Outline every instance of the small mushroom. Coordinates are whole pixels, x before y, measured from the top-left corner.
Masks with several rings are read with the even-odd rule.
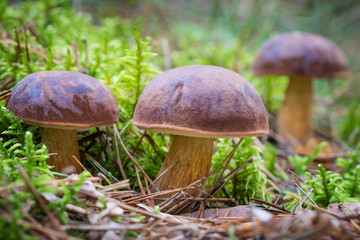
[[[6,107],[16,116],[28,124],[38,125],[43,127],[42,136],[42,141],[48,148],[49,152],[54,152],[58,154],[49,158],[48,163],[54,166],[54,171],[60,171],[66,167],[73,166],[76,168],[76,172],[80,172],[81,168],[75,161],[73,156],[79,158],[77,130],[106,125],[113,123],[118,121],[119,115],[118,105],[114,96],[110,90],[100,81],[90,76],[78,72],[60,71],[39,71],[31,74],[22,79],[12,90],[12,92],[6,103]]]
[[[171,187],[184,187],[208,175],[211,165],[213,149],[213,138],[226,137],[240,137],[264,135],[268,133],[268,123],[267,112],[260,97],[254,87],[242,76],[232,71],[220,67],[212,66],[195,65],[175,68],[164,72],[153,79],[144,89],[136,106],[132,123],[139,128],[149,131],[175,135],[168,154],[157,176],[162,175],[157,185],[160,190],[165,190]]]
[[[312,86],[312,78],[333,78],[346,76],[348,72],[348,66],[347,59],[343,52],[331,41],[321,36],[309,33],[297,31],[278,35],[271,38],[262,45],[255,58],[253,69],[255,75],[285,75],[289,76],[289,82],[284,101],[277,114],[278,128],[279,133],[284,136],[290,135],[302,144],[305,144],[312,137],[311,122]]]

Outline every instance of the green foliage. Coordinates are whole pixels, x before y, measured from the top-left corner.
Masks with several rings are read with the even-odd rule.
[[[69,185],[64,183],[61,183],[61,192],[62,196],[60,200],[58,201],[54,201],[49,204],[49,209],[57,213],[60,219],[63,223],[68,223],[68,217],[65,213],[67,203],[68,204],[78,205],[79,200],[77,196],[77,194],[80,190],[80,189],[87,177],[91,175],[87,172],[85,171],[80,174],[79,179],[77,179],[73,185]]]
[[[243,164],[252,158],[254,161],[243,168],[233,177],[225,187],[233,198],[242,203],[247,203],[249,198],[258,198],[266,200],[270,200],[270,196],[266,186],[267,179],[261,168],[257,163],[263,161],[260,156],[261,150],[250,143],[254,140],[249,137],[243,139],[237,150],[235,152],[227,169],[230,172]],[[235,144],[231,139],[220,139],[217,145],[217,151],[213,157],[213,166],[217,166],[228,156]],[[221,169],[209,179],[209,184],[212,185],[219,175],[222,170]]]
[[[289,81],[287,77],[285,76],[275,76],[271,75],[273,76],[264,76],[256,78],[257,81],[254,81],[259,92],[260,96],[262,96],[265,105],[269,112],[276,114],[276,112],[280,107],[283,101],[285,96],[285,92]]]
[[[351,202],[356,202],[360,201],[360,165],[358,165],[353,169],[352,173],[344,173],[343,176],[345,181],[343,186],[345,190],[346,194],[346,201]]]
[[[4,0],[0,2],[0,11],[1,13],[5,12],[5,10],[7,7],[7,0]],[[0,17],[0,22],[3,21],[3,14],[1,14]]]
[[[162,160],[165,159],[168,149],[166,146],[170,146],[170,136],[166,135],[162,135],[157,133],[147,133],[149,137],[144,137],[142,141],[143,143],[139,145],[139,147],[136,152],[138,154],[136,160],[142,167],[146,173],[151,179],[155,179],[160,168],[162,164]],[[126,167],[126,171],[129,176],[134,176],[130,180],[131,185],[134,189],[138,189],[139,184],[137,180],[136,175],[135,168],[133,162],[129,160],[127,156],[124,156],[125,162],[129,161]],[[141,137],[139,136],[136,138],[127,138],[128,144],[135,146]],[[143,182],[143,186],[145,186],[145,182]]]
[[[298,175],[302,175],[307,172],[306,171],[308,167],[309,164],[315,160],[320,153],[322,148],[326,146],[329,143],[325,142],[321,142],[317,147],[313,154],[301,156],[302,155],[296,155],[288,156],[289,161],[293,168],[295,173]]]
[[[348,145],[353,147],[354,146],[359,142],[360,138],[360,111],[358,107],[359,105],[359,101],[353,101],[350,105],[348,109],[347,115],[341,120],[343,121],[338,121],[337,125],[339,129],[339,134],[342,140],[344,140]]]
[[[20,161],[19,165],[24,167],[27,173],[31,180],[33,177],[33,172],[34,170],[39,173],[41,174],[45,174],[45,173],[49,174],[49,170],[50,168],[46,163],[47,157],[48,159],[47,153],[47,149],[45,145],[43,145],[40,149],[36,149],[32,137],[32,133],[28,132],[26,132],[25,137],[25,144],[23,150],[18,150],[14,152],[18,154],[18,155],[22,155],[27,160],[25,161]],[[21,163],[25,163],[26,164],[21,164]]]
[[[305,192],[313,191],[309,195],[312,200],[321,207],[325,207],[332,203],[345,202],[360,202],[360,196],[360,143],[355,150],[347,153],[348,157],[347,159],[343,158],[337,158],[337,166],[343,170],[342,174],[327,171],[320,163],[316,172],[318,173],[314,176],[308,172],[302,171],[302,173],[306,179],[304,182],[305,186],[302,187]],[[293,200],[288,206],[289,208],[293,208],[297,202],[297,200]],[[287,195],[286,199],[291,199],[291,197]],[[300,164],[301,169],[305,168]]]
[[[337,166],[341,168],[342,169],[344,173],[353,173],[354,170],[356,166],[360,165],[360,144],[358,144],[355,150],[347,153],[348,157],[347,159],[343,158],[338,158],[337,161]]]
[[[154,214],[159,214],[160,212],[160,208],[157,204],[154,209]]]
[[[136,47],[133,49],[126,49],[124,56],[120,58],[119,62],[124,68],[120,74],[114,82],[109,86],[117,98],[118,102],[122,104],[121,105],[128,120],[132,117],[136,104],[141,93],[143,89],[149,81],[153,75],[159,73],[149,61],[150,57],[151,58],[157,55],[152,52],[149,44],[151,39],[142,40],[138,31],[135,27],[134,32]]]
[[[33,134],[28,130],[32,130],[35,128],[26,124],[22,121],[18,119],[4,107],[0,107],[0,114],[3,120],[8,122],[8,128],[1,133],[2,138],[0,138],[0,154],[1,152],[0,170],[7,181],[16,181],[20,176],[17,167],[21,167],[25,169],[30,178],[32,179],[34,170],[35,171],[42,174],[50,174],[49,167],[46,163],[47,155],[47,150],[45,146],[36,146],[33,142]],[[25,159],[27,160],[20,160]]]
[[[338,173],[333,173],[332,171],[328,171],[319,163],[318,168],[315,176],[308,172],[305,173],[305,177],[308,179],[304,181],[305,185],[301,187],[308,195],[318,206],[322,207],[326,207],[330,204],[334,203],[349,202],[360,202],[360,194],[355,195],[359,190],[358,184],[359,186],[360,167],[356,167],[354,170],[355,174],[352,180],[343,178],[343,176]],[[288,209],[293,209],[299,201],[294,200],[287,205]],[[289,194],[284,199],[290,199],[292,198]],[[301,198],[305,197],[302,191]],[[310,200],[305,198],[305,200],[310,201]]]
[[[267,141],[264,145],[263,155],[264,161],[264,165],[268,171],[269,169],[269,171],[274,174],[275,172],[276,154],[276,150],[277,151],[276,147],[271,144],[268,142]]]
[[[309,179],[304,182],[310,187],[314,189],[314,194],[312,198],[319,206],[325,207],[332,203],[343,202],[344,190],[341,185],[343,180],[340,174],[331,172],[333,171],[328,171],[319,163],[317,173],[315,178],[308,174]]]
[[[6,6],[2,16],[4,22],[9,24],[4,24],[4,30],[8,33],[7,37],[16,42],[18,34],[20,44],[25,47],[25,35],[23,29],[23,24],[30,24],[32,29],[26,31],[28,46],[38,52],[29,51],[30,61],[28,61],[25,48],[21,48],[21,52],[18,51],[17,46],[0,43],[0,85],[11,76],[16,80],[8,86],[11,87],[28,74],[35,71],[51,70],[84,71],[108,85],[115,95],[119,103],[121,121],[118,126],[124,127],[127,123],[131,125],[131,119],[136,102],[143,88],[158,72],[151,61],[156,54],[151,51],[150,38],[142,39],[137,29],[126,20],[115,17],[106,17],[100,20],[102,25],[94,25],[90,14],[76,12],[67,1],[35,1],[31,4],[27,1],[20,4]],[[23,145],[25,131],[30,130],[37,136],[35,128],[18,121],[14,116],[11,123],[4,115],[9,113],[1,111],[0,116],[1,122],[0,131],[8,130],[3,134],[4,142],[11,140],[8,144],[12,144],[16,141]],[[144,169],[151,169],[155,172],[149,159],[155,159],[154,154],[145,155],[140,152],[147,153],[152,150],[142,145],[139,148],[140,157],[145,165]],[[133,132],[135,128],[131,127],[123,131],[124,141],[128,150],[136,145],[138,139],[133,136],[129,137],[129,132]],[[101,143],[97,142],[88,149],[91,154],[96,156],[101,150]],[[118,172],[114,170],[113,161],[105,161],[104,167],[112,172],[118,177]],[[73,46],[76,42],[81,70],[78,67]],[[127,165],[130,170],[129,174],[134,174],[132,163]],[[164,143],[155,139],[156,143],[162,148]],[[124,152],[120,150],[121,158],[126,158]],[[111,158],[108,152],[106,157]],[[159,160],[157,165],[162,164]],[[154,138],[158,138],[155,134]]]
[[[275,146],[268,142],[267,141],[264,145],[263,153],[262,153],[264,161],[264,165],[266,169],[270,172],[276,177],[281,179],[288,180],[288,177],[282,173],[278,171],[275,170],[275,164],[277,161],[277,149]]]
[[[11,145],[6,142],[4,143],[2,138],[0,138],[0,186],[5,187],[9,184],[14,183],[26,185],[26,182],[20,174],[20,170],[23,168],[37,190],[42,191],[46,182],[52,178],[52,175],[46,162],[47,157],[47,149],[44,147],[37,149],[34,144],[32,138],[32,134],[29,132],[25,132],[24,147],[19,143]],[[21,210],[24,204],[30,199],[34,199],[34,196],[29,192],[14,191],[10,189],[7,191],[6,198],[0,199],[0,209],[4,209],[6,213],[0,215],[0,226],[6,226],[0,233],[0,239],[18,239],[25,236],[26,228],[18,227],[17,220],[25,216]],[[44,174],[37,177],[36,176],[40,174]]]
[[[48,70],[52,70],[53,68],[53,54],[50,48],[49,48],[47,53],[46,64],[45,69]]]
[[[331,172],[326,170],[320,163],[318,166],[317,174],[314,176],[308,172],[304,173],[307,178],[304,183],[307,184],[301,188],[306,192],[311,194],[307,194],[315,203],[321,207],[327,207],[329,204],[343,202],[345,199],[344,189],[342,185],[343,185],[343,180],[340,174]],[[298,201],[294,199],[288,206],[290,209],[294,207]],[[287,195],[286,199],[290,199],[291,197]],[[302,192],[301,196],[303,199],[304,195]]]
[[[1,107],[0,111],[1,115],[9,124],[8,129],[2,132],[0,140],[0,186],[5,187],[11,184],[20,184],[26,186],[27,182],[20,173],[22,170],[27,175],[37,191],[41,194],[47,193],[58,194],[58,189],[48,185],[48,182],[53,179],[53,175],[46,161],[48,158],[46,145],[36,145],[33,140],[33,134],[29,131],[25,131],[34,128],[27,125],[17,118],[5,108]],[[6,211],[0,215],[0,226],[6,226],[6,230],[0,231],[0,239],[11,239],[28,238],[25,227],[18,227],[18,220],[24,216],[23,207],[24,204],[29,204],[28,200],[35,199],[31,192],[14,191],[10,188],[7,192],[5,198],[0,199],[0,208]],[[49,203],[49,208],[55,212],[57,212],[59,217],[63,222],[67,222],[67,215],[64,214],[66,204],[77,204],[77,200],[76,195],[85,179],[89,174],[85,171],[73,185],[62,184],[61,192],[59,201]],[[38,214],[41,210],[38,208],[32,208],[32,214]]]
[[[229,234],[229,240],[235,240],[237,239],[235,231],[235,227],[234,225],[230,225],[228,230],[229,232],[228,236]]]
[[[354,201],[355,197],[359,199],[360,191],[360,144],[358,144],[357,148],[353,151],[347,153],[348,157],[347,159],[343,158],[338,158],[337,161],[337,166],[341,168],[343,171],[342,175],[345,180],[344,185],[348,198],[347,201]]]
[[[69,219],[64,212],[67,204],[72,204],[77,205],[77,195],[86,178],[89,176],[89,172],[83,172],[73,185],[61,184],[61,193],[58,193],[58,189],[48,185],[48,182],[54,178],[50,170],[50,166],[46,162],[48,157],[46,146],[38,147],[34,144],[32,137],[32,133],[27,131],[25,134],[24,146],[17,142],[13,145],[8,144],[8,142],[4,143],[2,138],[0,138],[0,187],[5,187],[13,183],[26,186],[28,184],[19,171],[24,171],[35,188],[38,193],[43,194],[47,193],[60,195],[59,200],[51,202],[48,206],[50,210],[56,212],[61,220],[66,223]],[[29,204],[29,200],[34,200],[35,198],[31,192],[14,191],[10,188],[7,192],[6,198],[0,200],[0,208],[6,211],[0,215],[0,226],[7,226],[6,230],[0,231],[0,239],[17,239],[26,236],[26,228],[19,227],[17,223],[20,218],[25,217],[23,209],[23,204]],[[38,214],[41,210],[38,208],[31,208],[32,214]]]
[[[47,165],[46,160],[48,158],[47,151],[46,147],[44,146],[37,148],[33,142],[32,136],[33,136],[31,132],[25,132],[25,141],[23,147],[21,143],[16,143],[12,145],[9,144],[9,141],[4,143],[2,138],[0,138],[0,151],[1,155],[0,168],[0,177],[2,177],[7,181],[11,182],[16,181],[21,177],[18,168],[23,168],[32,180],[34,176],[34,172],[51,176],[50,167]]]
[[[22,144],[26,143],[25,142],[25,132],[28,131],[32,131],[32,132],[37,130],[37,127],[31,126],[27,124],[26,124],[21,120],[15,117],[16,116],[12,113],[6,108],[2,106],[0,108],[0,118],[2,121],[0,130],[2,131],[1,133],[2,139],[3,137],[6,141],[5,147],[7,145],[13,145],[17,143]]]

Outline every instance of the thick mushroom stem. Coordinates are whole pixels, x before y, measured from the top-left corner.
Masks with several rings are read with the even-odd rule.
[[[42,141],[47,147],[49,153],[57,153],[57,156],[51,156],[48,160],[49,165],[54,166],[53,171],[61,172],[65,167],[74,166],[77,173],[81,173],[82,169],[73,157],[74,155],[78,159],[80,159],[79,151],[78,147],[77,130],[67,130],[55,128],[45,128],[44,126],[42,136]]]
[[[185,187],[198,180],[203,177],[208,175],[210,170],[213,150],[213,138],[203,138],[175,135],[174,139],[171,146],[168,154],[158,174],[158,178],[165,170],[169,169],[159,180],[156,184],[160,190],[165,190],[174,187]],[[197,191],[191,191],[190,194],[196,194]]]
[[[286,136],[290,135],[297,140],[302,144],[306,143],[306,142],[311,136],[311,115],[312,93],[312,79],[308,77],[300,76],[291,76],[289,80],[289,84],[286,93],[285,99],[279,111],[277,116],[279,132],[281,135]]]

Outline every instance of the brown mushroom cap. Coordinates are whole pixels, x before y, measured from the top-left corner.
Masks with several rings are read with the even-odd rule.
[[[60,71],[39,71],[31,74],[22,79],[12,90],[12,92],[6,103],[6,107],[19,118],[28,123],[42,126],[74,129],[78,129],[111,124],[118,121],[119,115],[118,105],[114,96],[110,90],[100,81],[88,75],[76,72]]]
[[[212,66],[195,65],[175,68],[164,72],[153,79],[145,88],[138,101],[133,118],[133,124],[138,127],[149,131],[180,135],[199,137],[241,137],[268,134],[268,123],[267,112],[261,99],[254,87],[244,78],[240,75],[232,71],[220,67]]]
[[[345,76],[348,72],[348,64],[346,56],[340,48],[333,42],[321,36],[309,33],[296,31],[294,32],[280,34],[271,38],[264,43],[256,55],[253,67],[254,73],[257,75],[277,75],[298,76],[302,76],[324,78],[332,78]]]

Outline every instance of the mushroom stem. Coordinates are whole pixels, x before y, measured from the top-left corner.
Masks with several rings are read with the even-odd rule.
[[[157,185],[160,190],[165,190],[171,187],[185,187],[198,180],[203,177],[208,175],[211,165],[213,146],[213,138],[201,138],[175,135],[174,139],[171,146],[168,154],[158,174],[159,177],[165,170],[169,169],[158,181]],[[198,191],[191,191],[190,193],[194,195]]]
[[[279,133],[285,137],[290,135],[297,140],[303,145],[311,136],[311,115],[312,93],[312,79],[308,77],[300,76],[291,76],[289,80],[289,84],[286,93],[285,99],[279,111],[277,116]]]
[[[78,146],[77,131],[75,130],[67,130],[55,128],[45,128],[44,126],[42,136],[42,141],[47,147],[49,153],[57,153],[57,156],[51,156],[48,160],[48,165],[54,166],[53,171],[61,172],[65,167],[74,166],[76,173],[81,173],[82,169],[73,157],[74,155],[78,160],[80,157]]]

